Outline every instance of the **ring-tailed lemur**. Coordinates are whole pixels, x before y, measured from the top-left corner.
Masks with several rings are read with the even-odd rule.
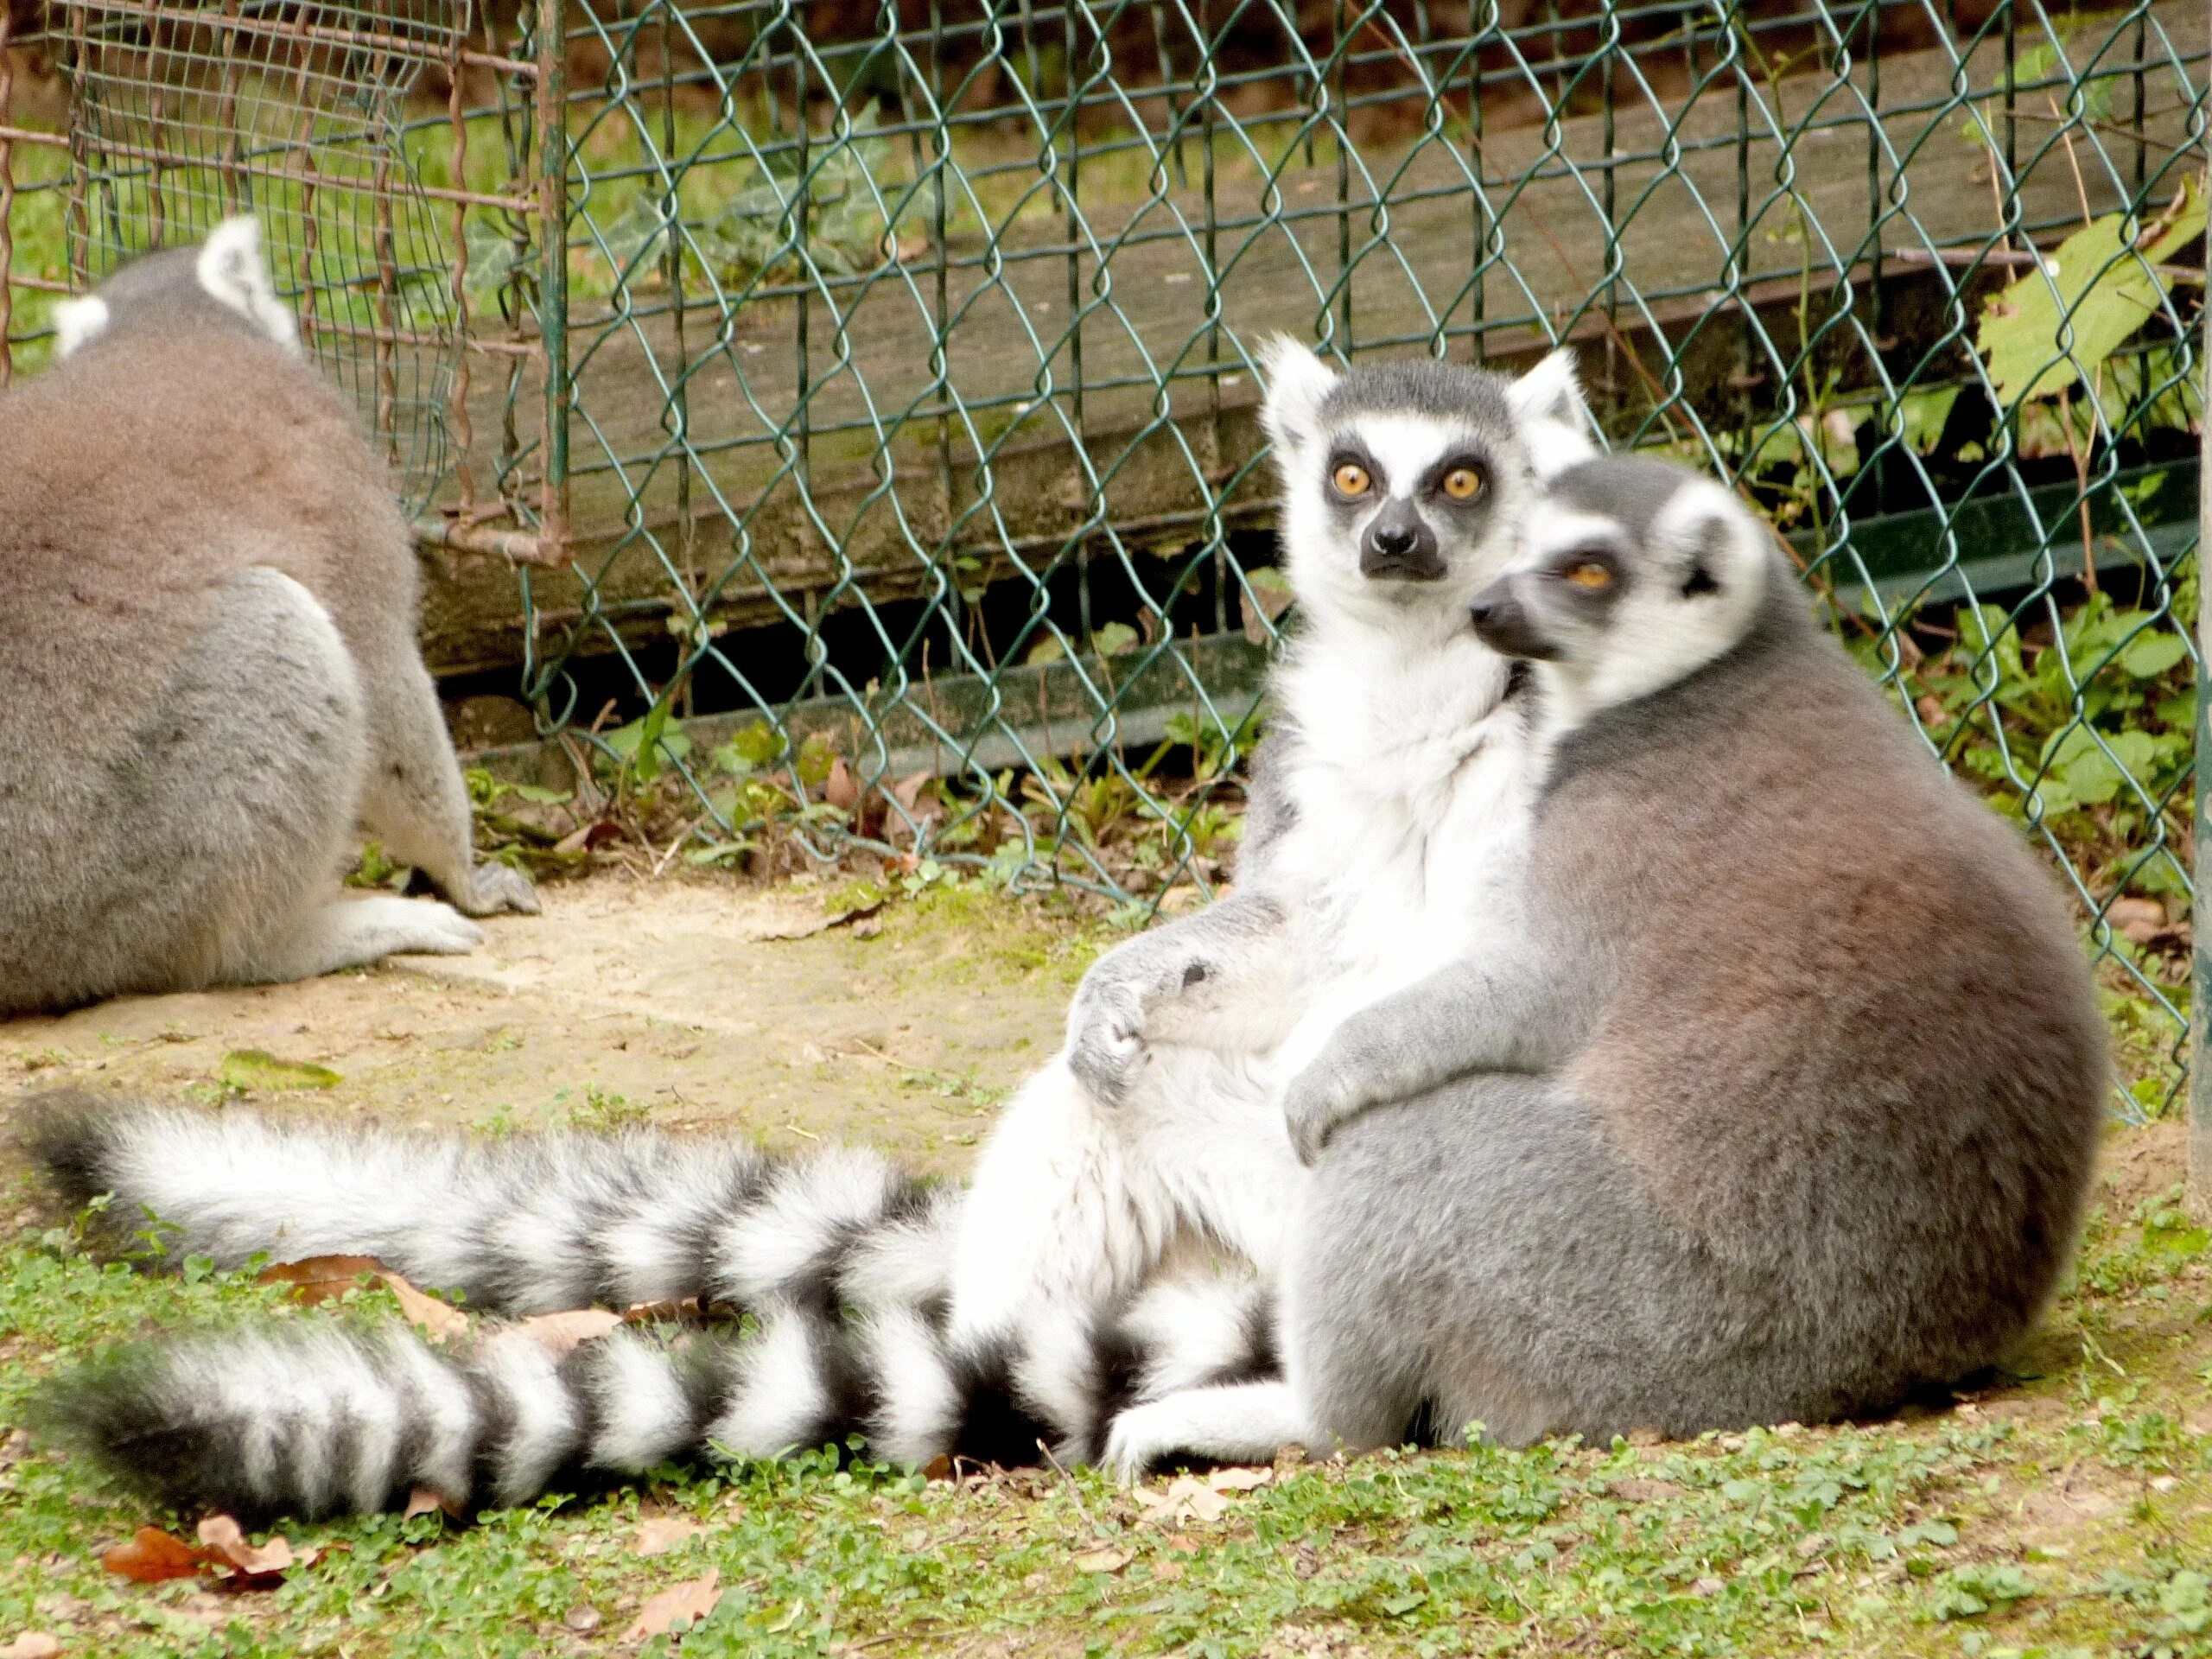
[[[415,638],[418,584],[412,543],[385,471],[365,442],[353,412],[301,358],[292,319],[271,289],[252,219],[222,224],[200,247],[144,257],[56,312],[60,362],[0,400],[0,1015],[64,1007],[111,994],[304,977],[401,951],[464,951],[480,930],[447,905],[385,896],[341,900],[338,882],[360,821],[468,914],[537,907],[528,880],[501,866],[474,867],[467,792]]]
[[[59,1113],[42,1151],[75,1192],[116,1192],[115,1215],[150,1211],[177,1229],[173,1250],[238,1266],[254,1254],[373,1253],[421,1283],[459,1287],[494,1313],[701,1294],[746,1306],[760,1328],[736,1343],[695,1343],[687,1359],[629,1332],[587,1345],[557,1368],[502,1336],[461,1357],[434,1354],[404,1334],[205,1336],[140,1350],[55,1387],[55,1413],[79,1440],[165,1491],[254,1510],[372,1503],[461,1478],[457,1447],[486,1461],[456,1495],[529,1496],[562,1461],[629,1471],[704,1440],[762,1455],[859,1426],[880,1454],[914,1460],[956,1446],[976,1455],[1094,1455],[1103,1420],[1122,1403],[1272,1368],[1266,1300],[1306,1177],[1286,1136],[1273,1052],[1451,959],[1528,821],[1522,720],[1506,662],[1468,630],[1466,606],[1510,561],[1540,472],[1591,452],[1570,361],[1557,355],[1518,381],[1439,363],[1384,364],[1337,374],[1287,343],[1273,352],[1265,417],[1285,483],[1283,534],[1301,628],[1280,670],[1234,895],[1110,952],[1077,992],[1066,1050],[1027,1085],[993,1131],[963,1202],[921,1198],[860,1154],[772,1171],[727,1149],[679,1150],[655,1139],[550,1141],[510,1150],[284,1132],[237,1116]],[[385,1426],[347,1441],[354,1465],[340,1480],[331,1442],[340,1421]],[[1257,1277],[1219,1273],[1206,1246],[1249,1263]]]
[[[2011,830],[1949,777],[1823,630],[1761,524],[1718,485],[1651,461],[1602,460],[1567,471],[1529,522],[1528,556],[1474,601],[1475,632],[1534,671],[1532,714],[1547,760],[1514,930],[1481,931],[1471,956],[1354,1014],[1286,1090],[1291,1130],[1315,1178],[1284,1249],[1282,1380],[1189,1392],[1134,1408],[1114,1423],[1109,1461],[1128,1472],[1174,1452],[1243,1459],[1293,1441],[1362,1449],[1478,1422],[1509,1443],[1554,1433],[1668,1433],[1872,1412],[1990,1364],[2037,1314],[2069,1249],[2108,1084],[2104,1031],[2058,888]]]

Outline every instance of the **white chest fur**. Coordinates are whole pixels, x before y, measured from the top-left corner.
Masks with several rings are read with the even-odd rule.
[[[1502,704],[1509,665],[1462,628],[1438,641],[1418,645],[1360,634],[1306,641],[1287,665],[1278,684],[1294,734],[1280,775],[1295,814],[1274,855],[1273,886],[1280,886],[1325,981],[1373,982],[1378,993],[1468,954],[1476,932],[1498,918],[1516,887],[1538,772],[1535,748],[1518,701]]]

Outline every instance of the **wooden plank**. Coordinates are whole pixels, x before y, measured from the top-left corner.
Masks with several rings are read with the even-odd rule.
[[[1163,369],[1204,367],[1210,331],[1200,196],[1182,189],[1153,200],[1086,203],[1090,245],[1071,252],[1056,231],[1024,227],[996,251],[956,245],[946,276],[945,374],[969,412],[939,423],[930,355],[938,328],[933,265],[891,266],[808,304],[810,352],[799,362],[795,300],[760,301],[732,317],[687,307],[682,353],[671,315],[578,318],[570,518],[599,607],[582,648],[660,637],[679,582],[709,593],[711,615],[740,628],[809,607],[922,596],[944,586],[948,548],[971,552],[994,576],[1046,560],[1075,537],[1181,544],[1201,538],[1210,501],[1259,448],[1251,373],[1157,384]],[[1683,397],[1715,424],[1772,399],[1761,334],[1789,352],[1808,296],[1817,315],[1841,269],[1871,276],[1874,244],[1922,254],[1919,264],[1885,259],[1882,325],[1901,352],[1954,330],[1948,288],[1927,255],[1986,239],[1999,210],[1986,164],[1946,108],[1955,70],[1948,51],[1887,57],[1881,64],[1879,195],[1869,191],[1865,73],[1783,82],[1772,130],[1737,143],[1735,92],[1716,87],[1683,113],[1650,105],[1618,109],[1611,137],[1613,226],[1605,213],[1606,133],[1596,115],[1487,137],[1479,161],[1503,264],[1485,275],[1484,345],[1492,361],[1526,362],[1545,344],[1534,322],[1603,304],[1578,325],[1594,391],[1616,421],[1634,422],[1677,341],[1696,335],[1680,368]],[[1440,141],[1364,159],[1349,208],[1337,207],[1335,163],[1287,169],[1271,216],[1257,177],[1229,175],[1216,192],[1223,358],[1231,363],[1276,330],[1313,338],[1318,320],[1347,305],[1358,340],[1417,342],[1440,324],[1471,325],[1479,215],[1468,152]],[[447,553],[431,581],[425,641],[435,668],[454,673],[517,659],[525,625],[504,561]],[[2124,200],[2134,152],[2108,133],[2076,140],[2074,155],[2030,129],[2018,200],[2024,222],[2064,227]],[[589,595],[574,575],[533,574],[543,635],[584,618]],[[1247,521],[1265,516],[1268,480],[1254,471],[1229,491],[1227,508]],[[2161,110],[2146,124],[2154,156],[2187,138],[2181,111]],[[499,399],[483,375],[471,411],[479,434],[498,430]],[[1751,303],[1713,310],[1732,254]],[[671,388],[682,381],[693,461],[671,435]],[[2002,74],[1993,41],[1968,64],[1968,83],[1986,87]],[[1069,286],[1082,298],[1079,408]],[[1848,328],[1827,349],[1839,358],[1866,355]],[[1354,260],[1342,270],[1337,244],[1348,214]],[[2164,0],[2153,15],[2176,25],[2183,0]]]

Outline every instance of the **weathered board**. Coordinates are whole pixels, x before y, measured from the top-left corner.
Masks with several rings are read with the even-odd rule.
[[[1211,205],[1194,189],[1100,203],[1077,185],[1087,226],[1071,243],[1060,219],[1007,232],[995,248],[954,244],[805,299],[763,299],[727,319],[712,300],[688,295],[680,324],[665,291],[640,289],[634,315],[575,318],[570,513],[577,572],[533,572],[537,628],[550,638],[591,611],[595,637],[661,638],[680,584],[736,628],[850,601],[918,597],[951,584],[948,548],[1001,575],[1046,563],[1071,543],[1180,546],[1204,537],[1210,512],[1247,523],[1266,513],[1248,352],[1276,330],[1308,338],[1330,316],[1362,344],[1416,349],[1439,324],[1481,325],[1485,356],[1511,366],[1544,349],[1536,319],[1573,322],[1593,391],[1611,420],[1633,425],[1661,387],[1708,419],[1772,400],[1766,336],[1786,355],[1805,316],[1826,318],[1847,272],[1854,321],[1894,360],[1959,334],[1961,319],[1936,266],[1946,251],[1984,246],[2001,212],[1989,159],[1961,128],[1949,52],[1885,57],[1875,100],[1863,65],[1848,82],[1806,76],[1752,103],[1745,137],[1733,91],[1716,88],[1685,111],[1618,100],[1610,136],[1599,115],[1463,140],[1354,157],[1351,205],[1340,208],[1334,156],[1286,169],[1268,194],[1256,172],[1219,178]],[[2154,96],[2142,143],[2114,125],[2061,144],[2027,94],[2018,128],[2018,226],[2047,242],[2130,194],[2139,162],[2185,142],[2184,112]],[[449,674],[516,662],[526,626],[513,569],[496,556],[433,551],[424,643],[435,669]],[[505,399],[505,363],[477,369],[471,412],[480,434],[496,430]],[[1822,347],[1850,380],[1869,372],[1859,332],[1842,327]],[[2000,79],[1990,43],[1968,65],[1969,85]],[[2190,4],[2167,0],[2153,14],[2180,29]],[[671,388],[680,384],[687,448],[673,433]],[[1484,237],[1506,257],[1474,280]],[[1207,269],[1219,272],[1217,324],[1208,308]],[[949,385],[968,413],[942,415]]]

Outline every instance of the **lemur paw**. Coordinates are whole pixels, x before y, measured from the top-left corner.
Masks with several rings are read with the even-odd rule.
[[[1181,1448],[1161,1437],[1166,1426],[1156,1403],[1128,1408],[1116,1417],[1109,1433],[1101,1465],[1106,1474],[1123,1485],[1133,1485],[1144,1478],[1159,1459]]]
[[[1336,1128],[1362,1106],[1355,1083],[1336,1066],[1317,1062],[1297,1072],[1285,1090],[1283,1103],[1286,1128],[1294,1150],[1302,1164],[1310,1167],[1316,1162]]]
[[[460,908],[470,916],[486,916],[505,912],[537,915],[542,906],[532,880],[524,872],[505,864],[491,862],[474,867],[472,877],[472,891],[465,901],[456,900]]]
[[[1067,1048],[1070,1070],[1099,1103],[1112,1107],[1125,1098],[1146,1058],[1145,1028],[1148,1005],[1141,980],[1125,971],[1126,966],[1109,957],[1093,967],[1079,987],[1068,1016]]]

